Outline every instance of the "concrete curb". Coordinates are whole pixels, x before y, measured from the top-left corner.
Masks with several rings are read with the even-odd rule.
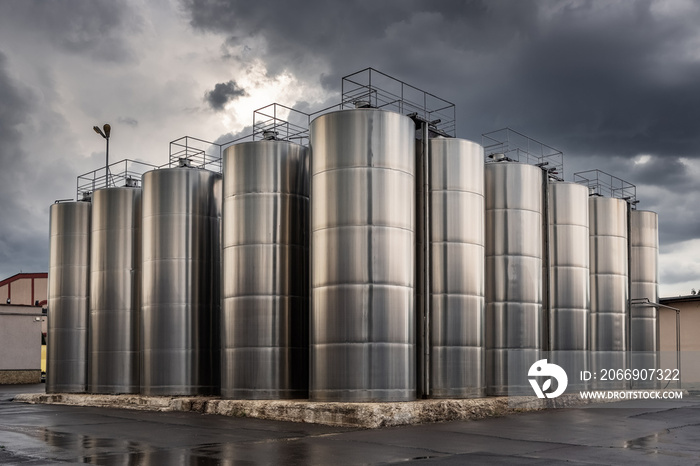
[[[541,400],[534,397],[495,397],[474,399],[420,400],[409,402],[377,403],[357,403],[313,402],[305,400],[225,400],[215,397],[163,397],[131,395],[55,394],[20,394],[12,401],[36,404],[53,404],[100,407],[168,412],[179,411],[294,422],[314,423],[334,426],[372,428],[462,420],[475,420],[521,412],[533,411],[554,407],[578,406],[584,404],[577,398],[565,395],[555,400]]]

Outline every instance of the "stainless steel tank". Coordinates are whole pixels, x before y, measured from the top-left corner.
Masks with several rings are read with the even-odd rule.
[[[630,298],[638,302],[645,298],[651,303],[658,303],[658,217],[655,212],[632,210],[630,214]],[[658,367],[659,335],[658,308],[643,304],[631,304],[630,309],[630,344],[632,368],[645,369]],[[638,386],[654,385],[637,383]]]
[[[309,312],[308,264],[309,260],[308,211],[309,207],[308,148],[285,141],[265,140],[233,145],[226,150],[224,157],[222,316],[222,366],[221,394],[224,398],[253,399],[305,398],[308,394],[308,336]]]
[[[210,395],[219,393],[220,359],[220,244],[222,179],[221,174],[195,168],[168,168],[148,172],[143,175],[142,214],[142,300],[140,320],[141,344],[141,392],[146,395]]]
[[[543,285],[542,281],[543,221],[543,171],[537,166],[509,162],[487,163],[485,167],[486,235],[486,374],[487,392],[492,395],[507,395],[517,390],[532,391],[526,377],[531,364],[538,360],[541,352],[543,319],[542,306]]]
[[[590,309],[589,226],[588,204],[589,194],[587,187],[579,184],[564,182],[553,182],[548,185],[549,231],[549,346],[552,362],[564,368],[569,376],[569,385],[574,386],[576,381],[580,381],[580,371],[587,370]]]
[[[90,243],[91,205],[89,201],[55,203],[50,208],[50,247],[48,289],[47,360],[46,393],[80,393],[86,391],[87,384],[89,289]]]
[[[621,199],[593,196],[589,200],[590,238],[590,282],[591,292],[590,331],[590,345],[592,370],[596,372],[602,369],[626,369],[628,282],[628,242],[627,202]],[[616,387],[626,385],[619,382]]]
[[[430,395],[435,398],[459,398],[483,396],[485,391],[484,292],[484,172],[483,149],[479,144],[461,139],[434,138],[430,140],[429,148],[431,171],[430,177],[431,221],[430,230],[431,252],[430,275],[431,279],[430,352]]]
[[[311,354],[310,399],[317,401],[408,401],[416,398],[414,295],[415,125],[409,118],[396,113],[374,109],[357,109],[328,113],[317,118],[310,124],[311,156]]]
[[[88,392],[112,394],[123,393],[138,393],[140,389],[139,372],[139,328],[141,264],[141,188],[125,187],[115,187],[94,191],[93,196],[90,263],[90,295]]]

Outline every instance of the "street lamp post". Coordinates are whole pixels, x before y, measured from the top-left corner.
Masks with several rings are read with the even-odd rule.
[[[94,131],[103,137],[106,141],[106,154],[105,169],[106,187],[109,187],[109,173],[108,169],[109,161],[109,139],[111,130],[111,126],[108,124],[104,124],[103,127],[104,131],[97,126],[93,127]]]

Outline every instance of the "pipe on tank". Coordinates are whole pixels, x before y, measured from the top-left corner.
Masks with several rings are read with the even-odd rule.
[[[423,321],[424,346],[423,365],[423,377],[424,383],[423,394],[426,398],[430,396],[430,354],[431,343],[430,338],[431,286],[431,239],[430,230],[431,222],[430,199],[430,183],[431,175],[429,130],[428,121],[422,121],[421,130],[422,137],[423,161],[422,170],[423,168],[423,224],[418,227],[423,229],[423,236],[424,240],[423,245],[424,264],[423,303],[424,310]]]

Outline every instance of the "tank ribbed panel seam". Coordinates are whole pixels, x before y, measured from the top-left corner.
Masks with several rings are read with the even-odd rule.
[[[493,257],[528,257],[536,259],[542,261],[542,259],[541,255],[536,256],[532,255],[524,254],[508,253],[492,254],[488,254],[488,252],[485,256],[486,258]]]
[[[372,170],[370,171],[383,170],[405,174],[415,179],[415,173],[400,169],[363,164],[361,165],[356,165],[331,168],[312,173],[311,176],[314,177],[318,175],[330,172],[346,170]]]
[[[363,223],[361,224],[356,224],[336,225],[328,227],[324,227],[312,230],[312,232],[324,231],[328,230],[348,228],[376,228],[395,229],[405,231],[414,234],[415,229],[411,229],[397,226],[391,226],[372,224]]]
[[[491,212],[497,212],[501,211],[510,212],[520,211],[527,212],[531,212],[535,213],[540,216],[542,215],[541,211],[539,210],[528,209],[524,208],[508,207],[501,207],[497,208],[493,207],[486,207],[485,211],[486,213]]]
[[[484,198],[485,198],[484,194],[481,193],[477,191],[461,189],[439,189],[435,188],[437,189],[430,189],[429,193],[449,193],[453,192],[458,193],[465,193],[472,194],[483,199]]]

